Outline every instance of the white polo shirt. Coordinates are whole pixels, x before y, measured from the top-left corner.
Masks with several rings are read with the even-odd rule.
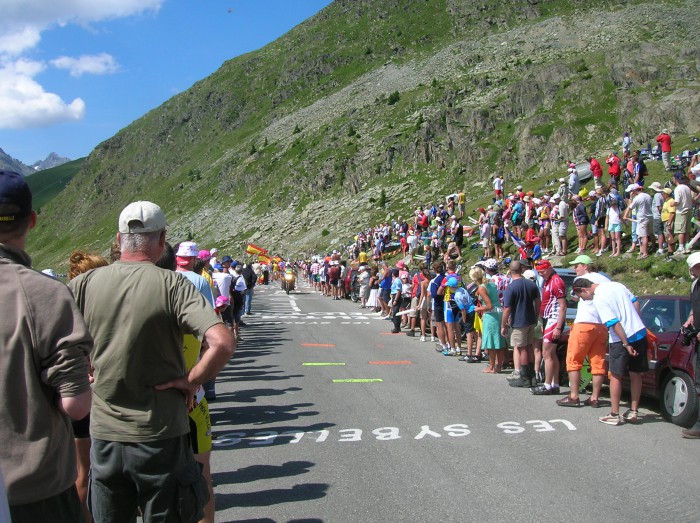
[[[622,341],[612,328],[616,323],[620,323],[629,342],[637,341],[646,335],[646,328],[634,306],[635,296],[623,284],[611,281],[599,285],[595,290],[592,302],[596,309],[602,322],[609,330],[609,339],[611,343]]]
[[[576,311],[576,315],[574,323],[589,323],[602,324],[600,317],[592,301],[580,299]],[[595,272],[591,272],[575,278],[574,282],[580,278],[586,279],[595,284],[602,284],[610,281],[607,277]]]

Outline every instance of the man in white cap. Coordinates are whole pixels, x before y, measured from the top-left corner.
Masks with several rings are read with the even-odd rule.
[[[206,485],[192,451],[187,407],[193,406],[194,393],[204,382],[213,379],[234,353],[235,341],[212,307],[189,281],[179,274],[154,266],[165,248],[166,218],[160,207],[150,202],[140,201],[128,205],[120,214],[117,238],[121,248],[121,259],[111,265],[79,275],[70,282],[70,287],[96,343],[90,360],[94,369],[93,397],[91,417],[92,455],[90,482],[90,510],[96,521],[133,521],[138,508],[147,522],[157,518],[164,521],[180,520],[184,512],[190,520],[201,519],[208,497]],[[204,338],[206,349],[188,373],[183,355],[184,333]]]
[[[643,187],[635,183],[628,185],[626,192],[629,193],[632,200],[624,212],[623,219],[630,221],[630,214],[636,214],[636,224],[631,225],[635,228],[640,248],[640,253],[637,259],[645,259],[648,255],[648,237],[652,231],[652,200],[651,196],[643,191]]]
[[[700,333],[700,257],[700,252],[694,252],[687,259],[689,270],[693,281],[690,294],[691,304],[691,311],[688,318],[684,324],[684,327],[691,327]],[[688,439],[700,439],[700,402],[698,402],[698,418],[695,424],[690,428],[682,429],[682,437]],[[700,373],[696,373],[695,379],[696,381],[696,390],[700,389]],[[696,358],[700,359],[700,351],[696,351]],[[700,340],[700,334],[696,337]]]

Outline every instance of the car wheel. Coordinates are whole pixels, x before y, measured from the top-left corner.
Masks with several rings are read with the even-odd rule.
[[[660,406],[662,415],[666,420],[683,427],[689,427],[694,424],[697,418],[698,410],[698,402],[697,393],[693,379],[685,372],[677,370],[672,370],[665,377],[662,384],[660,392]]]

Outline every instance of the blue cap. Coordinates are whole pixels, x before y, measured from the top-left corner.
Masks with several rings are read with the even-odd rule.
[[[214,269],[219,270],[219,271],[223,270],[223,265],[219,263],[218,263],[214,265]]]
[[[452,276],[447,279],[447,286],[451,287],[455,287],[458,286],[459,283],[457,278],[453,276]]]
[[[232,263],[233,260],[232,259],[230,256],[226,255],[221,259],[221,263]]]
[[[22,175],[12,171],[4,170],[0,170],[0,204],[14,205],[18,209],[13,213],[4,213],[0,215],[0,222],[11,222],[28,216],[32,210],[32,193],[27,183]]]

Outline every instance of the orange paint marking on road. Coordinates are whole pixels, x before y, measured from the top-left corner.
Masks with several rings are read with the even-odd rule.
[[[386,335],[392,335],[394,336],[400,333],[385,332],[382,332],[378,334],[383,336]]]
[[[374,365],[409,365],[413,363],[412,361],[404,360],[399,360],[395,361],[370,361],[367,363]]]
[[[312,343],[302,343],[301,346],[308,347],[335,347],[335,344]]]

